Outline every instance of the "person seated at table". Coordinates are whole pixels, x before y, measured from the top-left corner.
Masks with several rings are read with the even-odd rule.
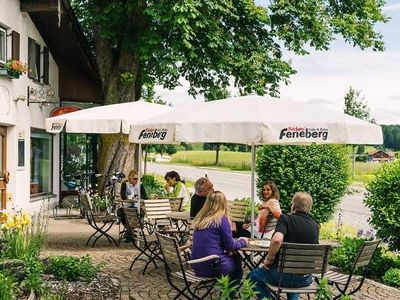
[[[269,250],[263,266],[250,272],[248,277],[256,286],[257,295],[258,299],[270,298],[270,292],[266,286],[266,282],[277,286],[281,277],[281,286],[286,287],[304,287],[310,285],[313,279],[311,274],[306,275],[302,275],[286,273],[281,273],[277,271],[277,260],[282,242],[310,244],[319,244],[319,225],[310,215],[313,202],[311,195],[304,192],[296,192],[292,200],[291,214],[284,214],[280,216],[273,236],[271,241]],[[300,295],[296,293],[288,294],[287,300],[296,300],[300,298]]]
[[[259,212],[258,216],[255,221],[255,225],[254,232],[256,237],[271,238],[274,232],[274,227],[269,225],[276,222],[276,221],[282,214],[279,201],[280,199],[280,194],[276,184],[273,181],[269,180],[263,184],[262,188],[261,193],[263,197],[263,202],[258,206]],[[250,227],[251,223],[243,223],[242,228],[250,231]]]
[[[128,175],[128,179],[122,183],[121,188],[121,199],[124,200],[133,199],[139,195],[138,174],[135,170],[131,170]],[[144,187],[142,183],[140,185],[140,191],[141,199],[146,199],[148,198]]]
[[[133,199],[139,195],[138,177],[138,173],[134,170],[131,170],[128,175],[128,179],[122,183],[121,188],[121,199],[124,200]],[[122,224],[126,227],[126,223],[125,216],[123,212],[123,207],[117,208],[117,216]],[[140,195],[141,199],[147,199],[147,195],[144,187],[142,183],[140,185]],[[131,237],[127,234],[125,229],[124,231],[123,238],[128,242],[130,241]],[[134,208],[136,204],[134,202],[126,206],[129,208]]]
[[[190,196],[189,192],[182,179],[181,179],[179,174],[175,171],[169,171],[171,172],[167,172],[164,178],[166,181],[165,189],[167,193],[167,196],[177,198],[183,198],[182,204],[182,208],[183,207],[189,202]]]
[[[232,237],[231,224],[228,216],[227,205],[227,201],[225,195],[219,191],[211,191],[208,195],[204,205],[193,221],[194,232],[193,234],[192,259],[197,259],[205,257],[209,255],[218,255],[221,263],[217,266],[212,265],[208,262],[195,264],[193,266],[194,273],[198,276],[211,277],[225,275],[229,275],[230,279],[238,285],[243,275],[240,257],[237,253],[232,253],[233,251],[238,250],[248,245],[248,239],[243,237],[237,240]]]
[[[205,202],[207,197],[208,193],[213,190],[213,185],[209,179],[205,177],[201,177],[195,182],[194,186],[195,192],[191,199],[190,212],[190,218],[195,218],[204,205]]]

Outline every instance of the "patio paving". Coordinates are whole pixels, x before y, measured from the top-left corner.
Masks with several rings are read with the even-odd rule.
[[[65,219],[55,220],[51,219],[49,223],[48,238],[43,253],[44,256],[53,255],[71,255],[78,256],[89,254],[95,262],[105,261],[107,263],[103,271],[117,278],[121,281],[122,289],[121,300],[140,299],[146,300],[149,299],[173,299],[176,293],[169,285],[165,277],[164,268],[162,265],[157,269],[150,265],[145,275],[140,275],[144,265],[143,261],[136,262],[132,271],[128,269],[133,258],[137,253],[131,244],[122,243],[118,248],[108,243],[106,239],[100,239],[94,248],[86,245],[86,240],[93,231],[87,224],[85,219]],[[352,299],[373,300],[391,300],[400,299],[400,290],[388,287],[368,279],[364,284],[362,289]],[[117,238],[118,226],[114,226],[110,232]]]

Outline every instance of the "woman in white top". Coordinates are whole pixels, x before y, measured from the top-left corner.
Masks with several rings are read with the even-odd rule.
[[[182,207],[183,207],[188,203],[190,199],[190,195],[188,190],[184,183],[184,182],[176,171],[171,171],[167,173],[166,173],[165,177],[164,177],[166,181],[165,189],[167,193],[167,197],[168,196],[176,198],[183,198]]]

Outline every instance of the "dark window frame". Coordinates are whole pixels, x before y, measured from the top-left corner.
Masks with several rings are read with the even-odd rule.
[[[33,39],[29,37],[28,38],[28,69],[29,67],[28,73],[28,77],[33,80],[39,83],[40,83],[41,75],[41,46]],[[35,49],[35,53],[33,54],[31,52],[31,43],[34,43]],[[37,67],[36,68],[37,72],[36,76],[33,76],[32,73],[33,67]],[[36,55],[35,56],[34,61],[34,66],[31,63],[33,59],[32,60],[32,55]]]
[[[38,197],[42,197],[45,195],[54,195],[54,185],[53,181],[54,171],[54,135],[47,132],[43,129],[32,127],[31,126],[30,135],[30,143],[32,148],[32,132],[33,133],[38,133],[48,135],[50,138],[49,144],[51,148],[51,151],[49,159],[50,163],[50,170],[49,179],[50,177],[49,191],[37,193],[34,194],[30,193],[31,202],[38,198]],[[30,163],[30,174],[32,171],[32,167],[33,167]],[[32,156],[32,149],[30,151],[30,156]],[[32,183],[30,177],[30,184]]]
[[[5,53],[4,61],[0,60],[0,65],[3,66],[6,64],[7,60],[7,28],[3,27],[5,26],[0,26],[0,30],[3,31],[4,31],[4,36],[5,48],[4,48],[5,50],[4,55]]]
[[[11,58],[14,60],[20,60],[20,34],[17,32],[13,30],[11,33],[11,47],[12,45],[11,54]]]

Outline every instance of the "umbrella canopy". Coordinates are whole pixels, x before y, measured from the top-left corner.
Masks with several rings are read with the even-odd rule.
[[[150,144],[157,144],[183,142],[192,143],[198,142],[231,143],[251,144],[255,145],[268,144],[290,145],[299,144],[305,145],[314,143],[321,144],[381,144],[383,140],[381,127],[345,114],[341,112],[330,110],[318,105],[284,100],[277,101],[266,97],[255,96],[240,97],[208,102],[186,106],[131,126],[130,141],[135,143]]]
[[[100,106],[86,109],[46,119],[46,131],[53,133],[60,133],[65,126],[66,132],[73,133],[95,133],[104,134],[121,133],[128,134],[130,125],[156,116],[172,110],[172,108],[168,106],[140,101],[132,102],[108,105]]]

